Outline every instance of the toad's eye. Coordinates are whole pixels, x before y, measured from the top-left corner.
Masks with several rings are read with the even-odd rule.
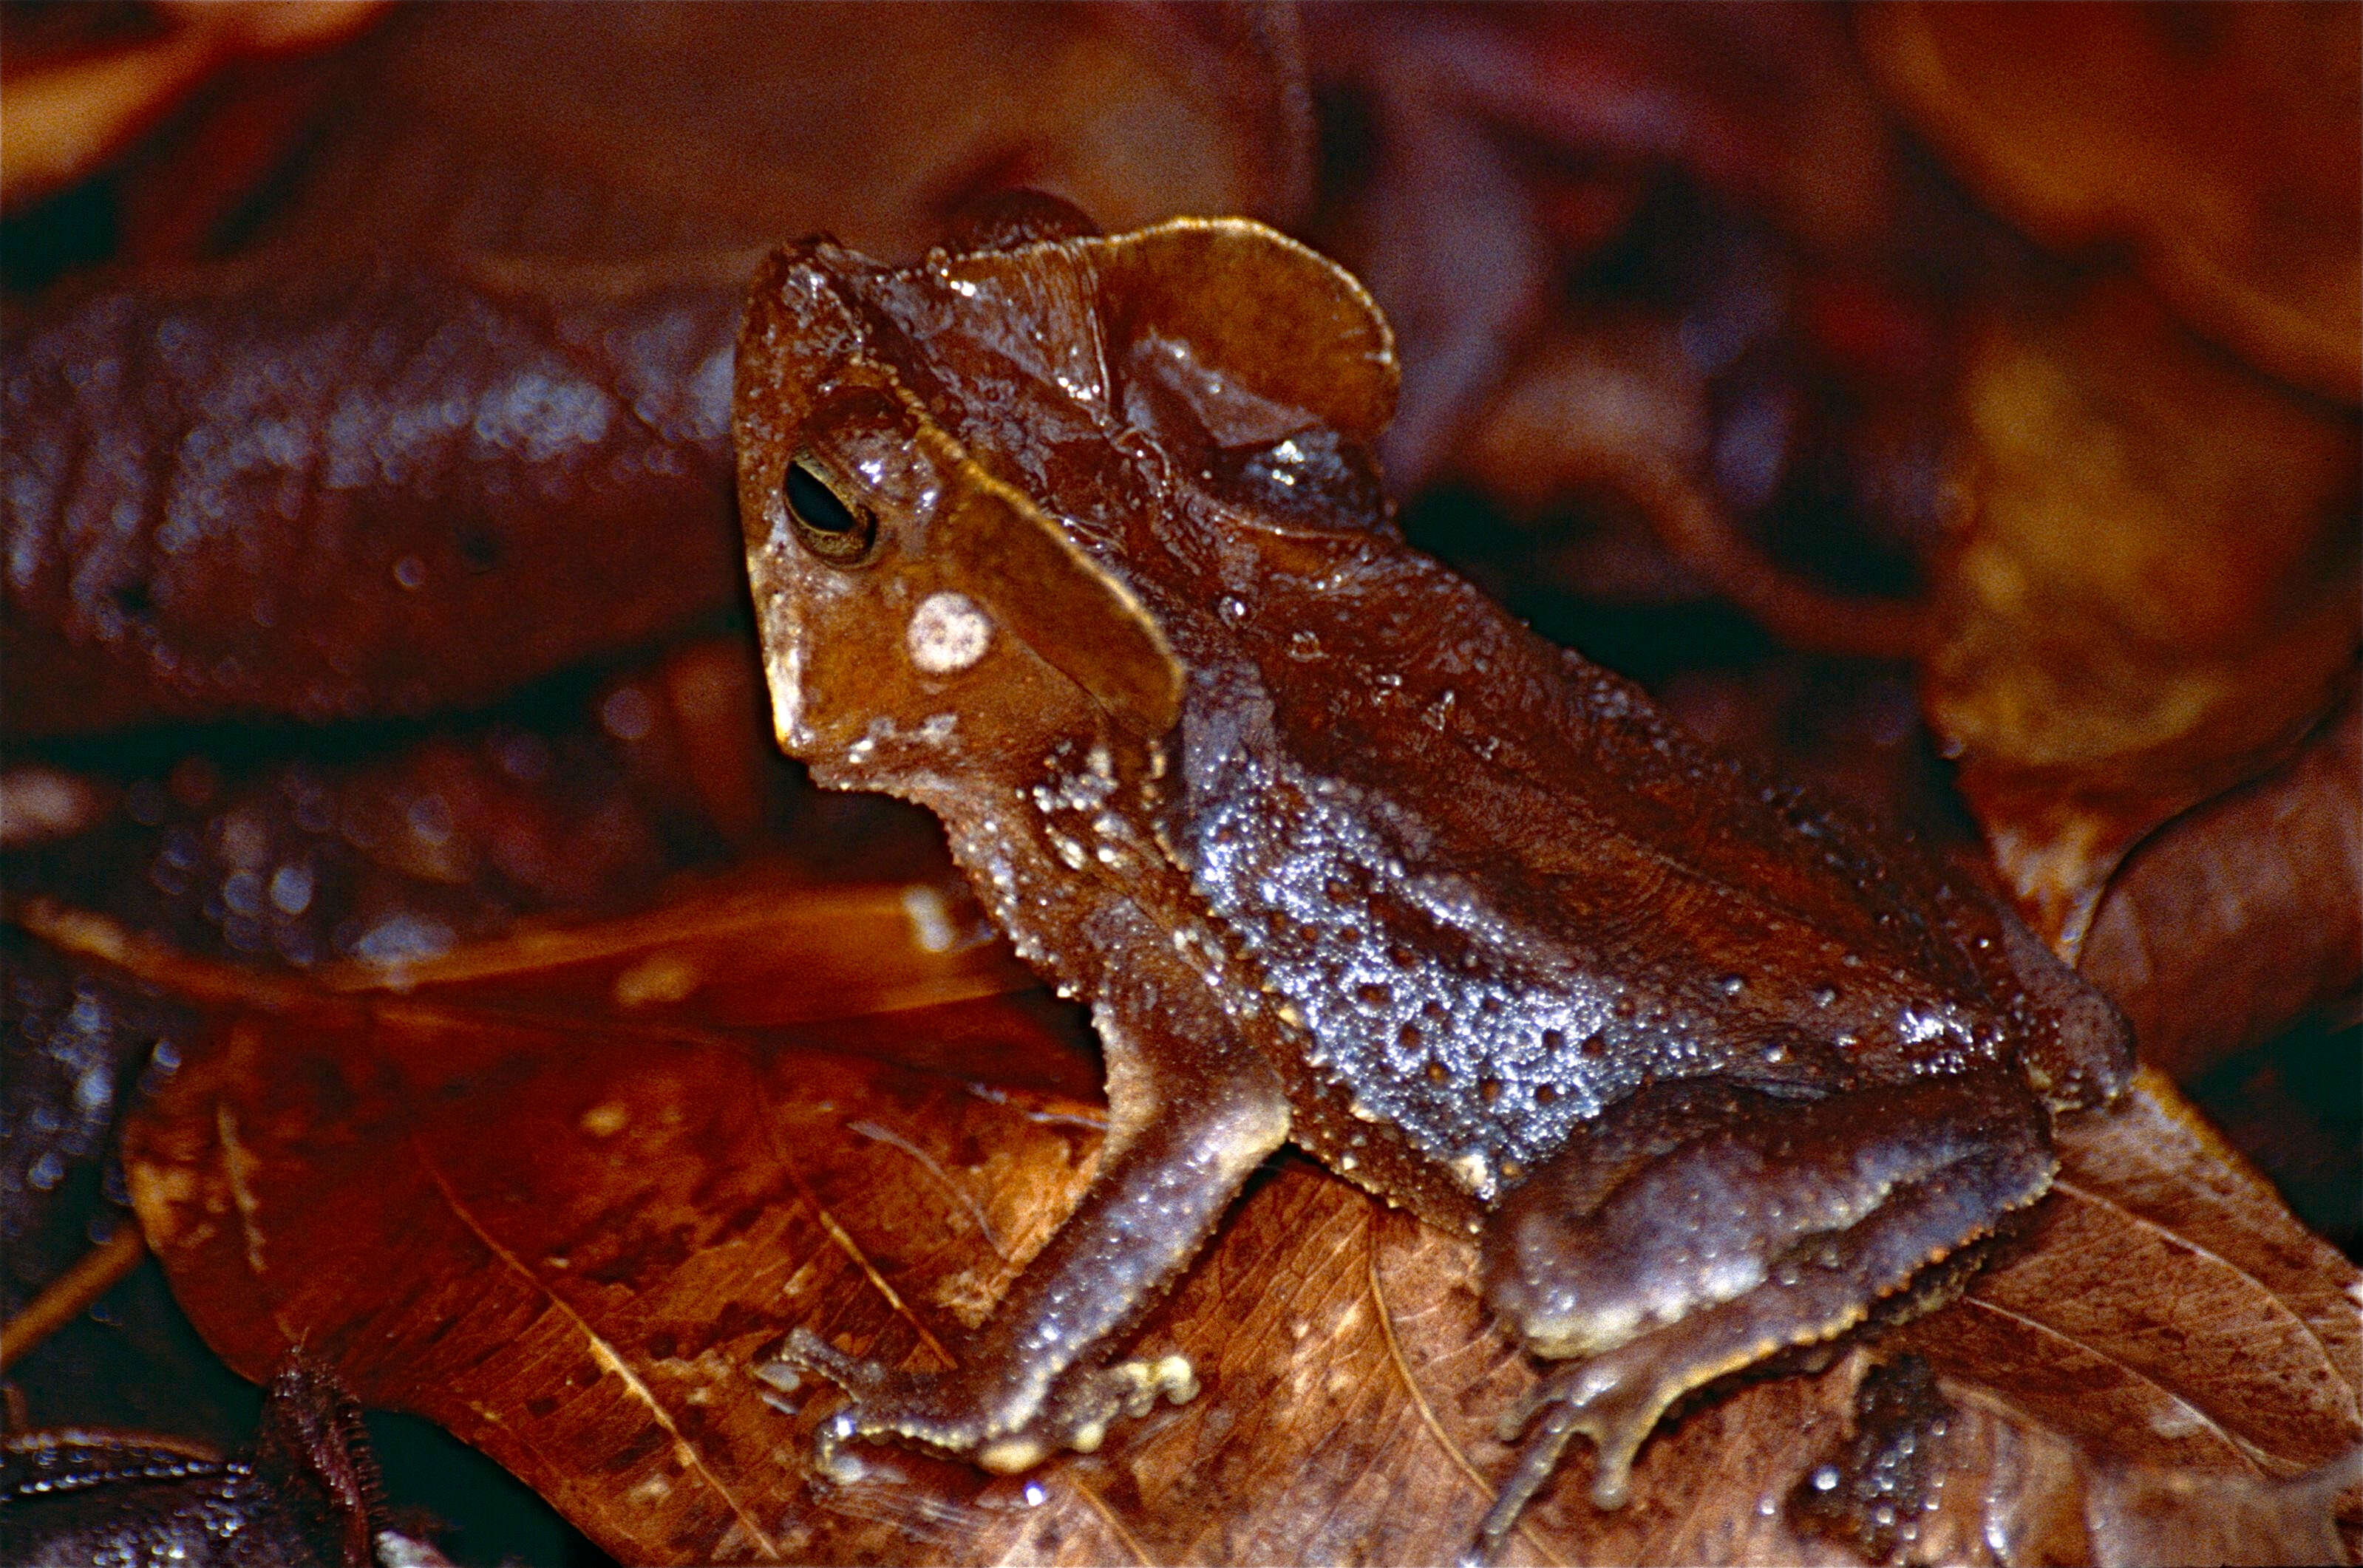
[[[849,566],[866,558],[875,540],[878,522],[871,509],[849,507],[807,462],[801,457],[788,466],[782,486],[783,496],[800,540],[808,550],[835,565]]]

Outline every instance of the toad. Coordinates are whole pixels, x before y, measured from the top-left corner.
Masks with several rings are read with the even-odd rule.
[[[1488,1305],[1550,1368],[1503,1432],[1536,1430],[1484,1528],[1495,1543],[1579,1432],[1596,1445],[1592,1500],[1616,1506],[1650,1429],[1686,1391],[1955,1283],[1976,1243],[2049,1186],[2053,1116],[2108,1101],[2131,1068],[2121,1018],[1992,898],[1919,849],[1709,753],[1631,683],[1547,642],[1399,534],[1370,454],[1397,391],[1390,327],[1359,282],[1304,246],[1246,219],[1182,219],[1110,237],[1048,197],[1014,200],[914,266],[885,267],[823,238],[778,251],[757,276],[740,340],[735,411],[739,499],[778,738],[826,787],[893,793],[932,810],[993,920],[1059,992],[1086,1003],[1104,1050],[1111,1130],[1090,1188],[944,1373],[896,1370],[794,1330],[781,1357],[850,1396],[819,1438],[825,1470],[856,1440],[903,1440],[1007,1473],[1102,1442],[1113,1420],[1196,1390],[1185,1360],[1123,1360],[1126,1332],[1187,1267],[1257,1165],[1290,1142],[1384,1199],[1478,1241]]]

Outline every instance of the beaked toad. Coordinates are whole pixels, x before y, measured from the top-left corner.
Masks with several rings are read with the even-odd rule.
[[[994,920],[1060,992],[1087,1001],[1104,1048],[1112,1131],[1088,1192],[944,1374],[891,1370],[796,1330],[783,1357],[852,1396],[822,1435],[825,1465],[852,1439],[905,1439],[1006,1472],[1101,1441],[1113,1418],[1195,1391],[1186,1362],[1111,1363],[1127,1328],[1186,1267],[1258,1163],[1291,1141],[1352,1182],[1481,1242],[1488,1304],[1555,1368],[1517,1419],[1542,1421],[1486,1528],[1496,1540],[1579,1430],[1598,1446],[1592,1496],[1614,1506],[1648,1430],[1682,1393],[1784,1348],[1843,1333],[2047,1190],[2053,1113],[2108,1101],[2131,1067],[2123,1021],[1996,902],[1914,848],[1823,810],[1709,753],[1631,684],[1547,642],[1398,534],[1370,455],[1397,386],[1390,328],[1356,280],[1303,246],[1248,220],[1177,220],[1115,237],[1035,197],[911,267],[883,267],[822,238],[779,251],[757,277],[741,338],[735,416],[742,514],[780,741],[827,787],[892,792],[933,810]]]

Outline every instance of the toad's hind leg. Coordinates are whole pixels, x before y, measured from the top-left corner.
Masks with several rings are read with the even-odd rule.
[[[1764,1090],[1707,1083],[1659,1085],[1611,1110],[1597,1137],[1570,1149],[1505,1200],[1485,1236],[1486,1296],[1541,1355],[1568,1359],[1504,1424],[1505,1440],[1547,1412],[1482,1529],[1489,1552],[1550,1475],[1569,1439],[1581,1431],[1596,1444],[1593,1503],[1613,1507],[1623,1501],[1636,1453],[1658,1420],[1682,1394],[1788,1347],[1827,1340],[1863,1321],[1879,1298],[1892,1295],[2047,1190],[2054,1169],[2047,1115],[2014,1074],[1997,1067],[1813,1099],[1784,1099]]]
[[[1262,1058],[1232,1043],[1226,1021],[1204,993],[1164,986],[1153,1022],[1133,1010],[1101,1007],[1097,1021],[1108,1052],[1112,1125],[1101,1168],[1075,1209],[1018,1277],[984,1326],[958,1345],[959,1367],[945,1373],[901,1371],[842,1353],[808,1329],[794,1330],[778,1353],[785,1366],[827,1378],[853,1397],[821,1431],[815,1457],[824,1473],[846,1474],[843,1443],[855,1439],[901,1440],[968,1458],[998,1473],[1026,1470],[1060,1448],[1095,1449],[1116,1416],[1144,1414],[1160,1393],[1180,1403],[1195,1394],[1195,1379],[1182,1357],[1108,1366],[1102,1362],[1112,1342],[1173,1282],[1208,1237],[1253,1168],[1285,1142],[1290,1121],[1287,1101]],[[1136,1031],[1162,1048],[1136,1047]]]

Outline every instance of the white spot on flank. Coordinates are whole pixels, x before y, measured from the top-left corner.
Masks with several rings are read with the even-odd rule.
[[[1716,1260],[1702,1269],[1698,1281],[1701,1293],[1709,1303],[1722,1303],[1736,1299],[1761,1284],[1767,1276],[1763,1263],[1752,1257],[1738,1256]],[[1695,1303],[1684,1302],[1675,1315],[1687,1311]]]
[[[914,665],[929,674],[949,674],[968,668],[981,659],[989,646],[993,625],[980,608],[965,595],[946,590],[931,595],[919,605],[909,623],[905,640]]]

